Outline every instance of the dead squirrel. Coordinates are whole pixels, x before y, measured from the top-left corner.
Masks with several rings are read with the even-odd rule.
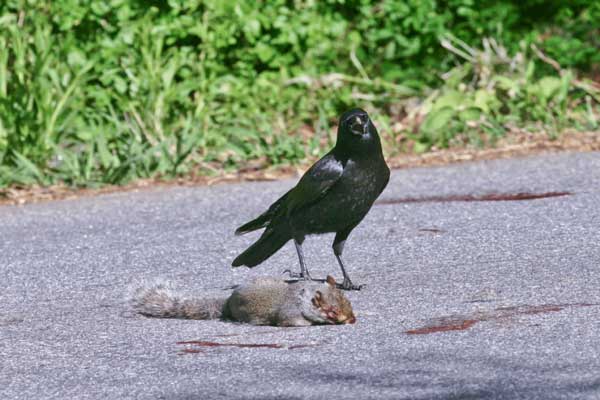
[[[291,326],[306,326],[320,324],[351,324],[356,321],[350,302],[336,286],[334,278],[328,275],[326,282],[302,281],[290,283],[274,278],[258,278],[250,283],[237,286],[228,298],[215,299],[197,298],[182,298],[162,285],[138,288],[131,299],[134,310],[140,314],[150,317],[192,319],[222,319],[248,323],[256,325]]]

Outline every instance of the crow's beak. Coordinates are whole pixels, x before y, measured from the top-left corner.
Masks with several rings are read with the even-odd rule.
[[[369,130],[369,123],[370,123],[368,119],[367,120],[364,124],[363,127],[363,135],[364,135],[368,134]]]
[[[366,128],[364,124],[363,126],[363,122],[360,117],[356,116],[353,121],[350,129],[353,134],[361,136],[365,133]]]

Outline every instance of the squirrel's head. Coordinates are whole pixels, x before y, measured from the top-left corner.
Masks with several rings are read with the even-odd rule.
[[[306,315],[306,317],[319,323],[328,324],[354,324],[356,321],[350,301],[344,295],[336,286],[335,279],[331,276],[327,276],[326,282],[324,283],[322,288],[316,289],[311,299],[312,311],[310,316]]]

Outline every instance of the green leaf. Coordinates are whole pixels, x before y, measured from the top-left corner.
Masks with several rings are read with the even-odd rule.
[[[440,131],[448,128],[448,124],[455,115],[455,110],[450,107],[446,107],[440,109],[432,110],[427,116],[421,126],[420,130],[429,134],[432,134],[437,137]]]
[[[274,49],[271,47],[263,43],[259,43],[255,49],[256,53],[261,61],[265,63],[269,61],[274,57],[275,53]]]
[[[421,154],[427,151],[431,148],[431,144],[427,143],[419,142],[415,142],[414,144],[413,151],[418,154]]]
[[[99,157],[100,163],[102,167],[108,169],[113,165],[113,156],[109,151],[107,145],[106,138],[101,134],[97,134],[95,140],[96,146],[96,150]]]
[[[43,184],[45,183],[45,179],[44,175],[40,169],[32,162],[26,157],[20,153],[13,150],[13,155],[15,156],[17,167],[17,169],[21,169],[31,176],[35,178],[38,183]]]
[[[474,121],[479,120],[483,112],[480,108],[476,107],[469,107],[459,112],[459,118],[463,121],[465,122],[470,121]]]
[[[539,93],[544,99],[548,100],[552,98],[561,88],[563,83],[560,78],[552,76],[547,76],[540,79],[537,83],[537,85],[540,89]]]
[[[464,102],[465,98],[465,94],[454,90],[449,90],[443,94],[434,101],[432,109],[434,110],[439,110],[447,108],[453,109],[457,109]]]

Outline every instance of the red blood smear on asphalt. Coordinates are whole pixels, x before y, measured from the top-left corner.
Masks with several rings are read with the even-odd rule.
[[[283,346],[279,344],[257,344],[235,343],[222,343],[207,341],[184,341],[180,342],[176,342],[176,344],[183,345],[187,344],[196,346],[205,347],[226,347],[249,348],[282,348]]]
[[[287,348],[290,350],[304,348],[313,347],[318,346],[315,344],[302,344],[298,345],[292,345]]]
[[[448,331],[465,330],[476,324],[479,320],[453,320],[443,324],[433,326],[429,326],[415,329],[404,332],[410,334],[428,334],[432,333]]]
[[[401,204],[408,203],[441,202],[474,202],[497,201],[518,201],[567,196],[572,195],[572,192],[555,192],[533,193],[524,192],[512,193],[493,193],[482,195],[459,195],[437,196],[430,196],[415,198],[385,199],[376,202],[375,205]]]
[[[192,354],[203,353],[203,351],[202,350],[194,349],[183,349],[177,354],[179,355]]]
[[[577,308],[595,306],[600,304],[588,303],[572,303],[570,304],[549,304],[532,306],[530,305],[525,305],[506,307],[500,307],[488,312],[477,312],[467,316],[455,315],[434,319],[430,325],[405,331],[406,334],[427,334],[440,332],[466,330],[475,325],[476,323],[486,321],[505,321],[513,317],[523,315],[533,315],[544,314],[562,311],[567,308]]]

